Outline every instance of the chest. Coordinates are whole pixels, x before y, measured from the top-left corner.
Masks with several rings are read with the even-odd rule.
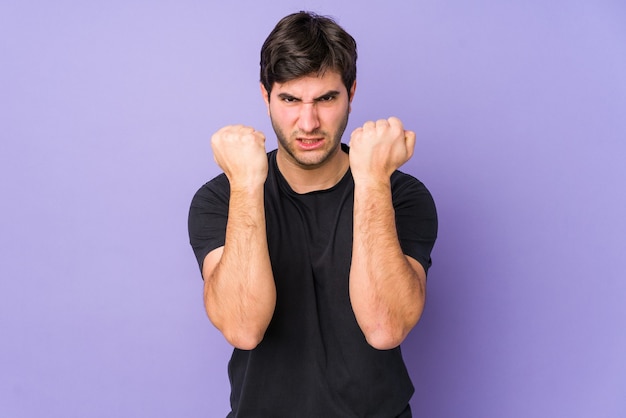
[[[351,188],[342,188],[334,190],[304,195],[280,193],[266,195],[266,220],[268,245],[275,278],[278,289],[296,287],[301,291],[311,285],[343,293],[347,284],[350,267],[352,248],[353,206],[353,192]]]

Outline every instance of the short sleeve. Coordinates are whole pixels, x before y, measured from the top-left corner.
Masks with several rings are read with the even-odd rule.
[[[225,239],[227,221],[230,190],[228,181],[225,175],[221,174],[204,185],[197,191],[192,200],[190,207],[188,219],[188,227],[189,239],[201,271],[204,259],[209,252],[224,245]]]
[[[399,241],[404,254],[413,258],[421,264],[427,273],[432,264],[431,253],[437,236],[438,222],[436,208],[432,196],[424,184],[410,175],[397,171],[392,177],[392,193],[395,212],[396,225]]]

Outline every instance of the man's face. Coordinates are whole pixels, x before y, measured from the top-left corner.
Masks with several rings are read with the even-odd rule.
[[[355,89],[355,83],[349,93],[343,83],[340,74],[334,71],[327,71],[321,78],[315,75],[303,77],[284,83],[274,83],[270,97],[262,86],[262,91],[266,102],[273,127],[278,139],[279,151],[282,156],[299,167],[308,169],[320,167],[339,151],[342,136],[347,124],[350,105]]]

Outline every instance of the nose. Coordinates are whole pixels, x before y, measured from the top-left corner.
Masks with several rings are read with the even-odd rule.
[[[317,107],[315,101],[310,103],[302,103],[301,106],[300,113],[298,121],[298,127],[301,131],[309,133],[314,131],[320,127],[320,123],[319,118]]]

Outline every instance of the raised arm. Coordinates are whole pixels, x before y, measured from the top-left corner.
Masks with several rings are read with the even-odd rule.
[[[252,128],[237,125],[224,127],[212,136],[212,146],[215,160],[229,179],[230,191],[228,218],[224,246],[210,252],[204,260],[203,268],[205,308],[211,321],[234,347],[247,350],[254,349],[262,339],[275,309],[276,293],[267,244],[264,205],[264,183],[267,176],[268,165],[265,147],[265,136]]]
[[[405,130],[398,118],[367,123],[353,132],[350,143],[350,165],[355,184],[354,199],[354,212],[353,251],[349,285],[351,302],[357,321],[369,344],[378,349],[390,349],[398,346],[420,318],[424,306],[426,274],[423,267],[414,259],[403,254],[397,235],[390,180],[391,174],[412,156],[415,143],[415,133]]]

